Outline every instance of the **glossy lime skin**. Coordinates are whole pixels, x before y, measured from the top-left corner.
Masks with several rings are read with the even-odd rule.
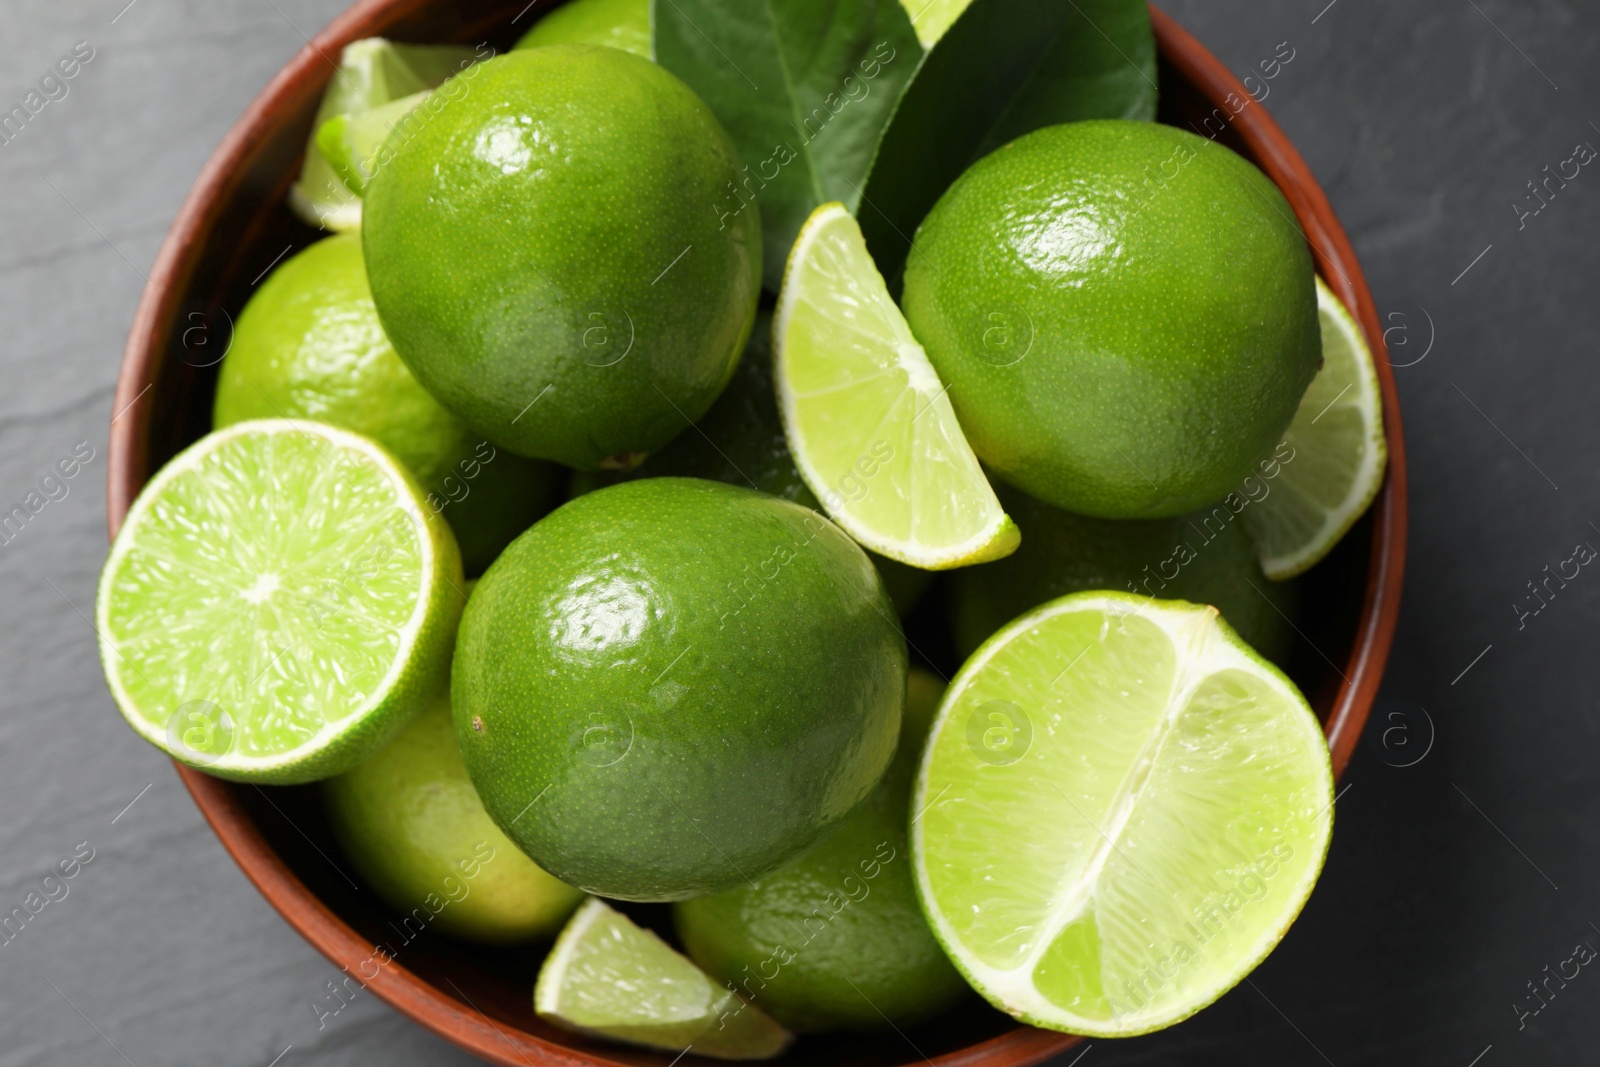
[[[1262,656],[1281,662],[1293,640],[1294,586],[1266,579],[1238,512],[1251,505],[1237,493],[1214,505],[1175,518],[1140,520],[1110,520],[1078,515],[1046,505],[1009,486],[996,485],[1002,504],[1024,534],[1018,552],[1000,561],[961,570],[953,576],[953,620],[958,650],[963,657],[970,656],[984,640],[1025,611],[1070,593],[1103,589],[1215,606],[1233,629]]]
[[[921,753],[943,686],[932,675],[911,671],[899,749],[890,770],[868,799],[835,831],[797,859],[751,885],[675,904],[673,918],[691,959],[797,1033],[915,1026],[970,993],[930,931],[917,899],[907,839],[911,790]]]
[[[487,943],[510,943],[554,935],[584,895],[541,870],[512,844],[489,818],[468,777],[456,743],[448,699],[441,697],[380,751],[345,774],[323,783],[323,794],[329,821],[342,847],[368,885],[396,910],[413,918],[409,924]]]
[[[625,50],[648,59],[652,57],[650,18],[650,0],[571,0],[542,18],[514,46],[515,50],[558,44],[581,44],[602,45]]]
[[[671,900],[713,892],[759,877],[807,847],[848,814],[876,785],[895,750],[907,659],[887,594],[863,550],[811,509],[761,493],[699,479],[651,478],[599,490],[566,503],[519,538],[485,574],[468,605],[456,650],[452,682],[456,730],[469,772],[495,822],[544,869],[590,893],[627,900]]]
[[[430,504],[451,522],[467,574],[480,573],[507,544],[550,508],[557,489],[557,469],[498,449],[432,398],[396,354],[379,321],[368,284],[359,236],[351,234],[324,238],[281,263],[262,284],[241,313],[219,375],[213,414],[215,428],[260,418],[308,418],[336,425],[376,440],[406,464],[428,491]]]
[[[571,482],[572,496],[634,478],[665,476],[697,477],[755,488],[820,512],[821,506],[803,480],[790,454],[777,408],[772,373],[770,313],[762,309],[736,373],[714,405],[691,431],[686,431],[631,472],[575,472]],[[869,552],[899,613],[907,615],[930,585],[934,574]]]
[[[1172,517],[1224,496],[1280,441],[1321,361],[1312,262],[1303,236],[1283,195],[1257,168],[1223,146],[1166,125],[1100,119],[1047,128],[1024,136],[977,162],[946,192],[918,229],[906,270],[903,303],[908,322],[939,372],[973,449],[1001,478],[1058,507],[1106,518]]]
[[[376,306],[399,355],[439,401],[508,450],[585,469],[632,464],[665,443],[708,409],[732,373],[753,321],[760,280],[760,223],[750,212],[724,227],[712,205],[741,167],[734,147],[708,107],[676,77],[646,59],[609,47],[559,45],[514,52],[481,63],[441,113],[386,145],[393,158],[375,174],[364,199],[364,245]]]

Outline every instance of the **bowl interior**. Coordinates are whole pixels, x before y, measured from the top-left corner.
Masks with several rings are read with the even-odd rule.
[[[280,260],[324,235],[298,222],[285,205],[318,102],[342,43],[372,34],[419,42],[456,41],[505,49],[553,2],[482,3],[471,0],[367,0],[336,21],[274,81],[219,148],[173,227],[141,304],[123,369],[113,430],[109,506],[113,532],[148,475],[208,430],[216,370],[231,336],[232,323],[260,279]],[[400,919],[359,886],[324,821],[315,787],[264,790],[221,782],[179,767],[197,802],[240,865],[285,918],[334,961],[410,1016],[496,1063],[671,1064],[673,1057],[586,1040],[544,1025],[532,1013],[531,990],[544,946],[493,951],[424,932],[412,938]],[[1325,561],[1300,580],[1300,635],[1286,667],[1328,726],[1337,769],[1341,770],[1372,701],[1398,607],[1398,571],[1404,533],[1404,460],[1392,379],[1380,358],[1390,424],[1391,476],[1381,500]],[[791,1064],[1034,1064],[1077,1040],[1020,1027],[974,997],[965,1007],[906,1034],[803,1039],[779,1062]],[[1382,352],[1377,319],[1349,246],[1301,162],[1257,104],[1222,125],[1218,139],[1264,167],[1289,194],[1328,278],[1356,310],[1375,352]],[[1230,74],[1159,12],[1161,122],[1210,133]],[[938,581],[906,624],[909,638],[931,665],[949,677],[960,664],[946,622],[944,585]],[[634,918],[667,934],[667,908],[629,905]],[[380,967],[366,963],[380,944],[396,958]]]

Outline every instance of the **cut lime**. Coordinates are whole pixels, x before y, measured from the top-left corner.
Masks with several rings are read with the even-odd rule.
[[[322,125],[316,135],[316,144],[348,190],[358,196],[362,195],[378,164],[383,146],[395,127],[403,123],[418,106],[432,94],[432,90],[425,90],[359,113],[338,115]]]
[[[464,600],[459,552],[444,519],[424,503],[424,491],[396,460],[367,438],[312,421],[268,420],[242,423],[208,435],[164,466],[138,496],[112,546],[100,582],[96,608],[102,661],[112,695],[134,731],[175,758],[223,778],[274,784],[302,783],[343,772],[373,752],[446,687],[454,635]]]
[[[940,380],[894,303],[865,246],[859,226],[840,203],[819,206],[803,226],[788,261],[774,325],[776,387],[787,441],[802,476],[831,517],[860,543],[885,556],[924,569],[945,569],[998,559],[1015,550],[1021,537],[1005,514],[964,437]]]
[[[931,49],[970,4],[973,0],[901,0],[901,4],[911,19],[918,38],[924,49]]]
[[[687,1052],[723,1059],[767,1059],[782,1053],[793,1036],[762,1012],[719,984],[650,931],[644,930],[597,898],[590,898],[569,921],[540,970],[534,993],[534,1008],[541,1018],[563,1028],[681,1054]]]
[[[1382,416],[1382,397],[1371,352],[1356,321],[1320,276],[1316,282],[1324,364],[1305,394],[1279,452],[1270,460],[1278,469],[1267,496],[1245,509],[1242,516],[1256,543],[1265,575],[1278,581],[1301,574],[1326,556],[1375,499],[1384,477],[1387,452]]]
[[[306,148],[303,170],[288,196],[289,206],[305,223],[340,232],[357,228],[361,220],[361,198],[351,191],[318,146],[318,134],[325,123],[338,116],[357,114],[437,86],[451,75],[470,66],[480,56],[469,47],[397,44],[382,38],[366,38],[345,46],[338,69],[330,82],[318,110]]]
[[[1331,833],[1333,782],[1326,741],[1305,700],[1285,677],[1244,645],[1211,608],[1103,591],[1063,596],[1019,618],[990,638],[958,672],[938,712],[914,793],[911,846],[919,893],[937,938],[972,985],[998,1008],[1033,1025],[1099,1037],[1132,1036],[1180,1022],[1234,986],[1272,950],[1301,909],[1321,869]]]

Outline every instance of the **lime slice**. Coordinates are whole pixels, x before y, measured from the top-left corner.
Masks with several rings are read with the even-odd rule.
[[[394,128],[400,125],[433,91],[425,90],[368,110],[356,113],[337,115],[323,124],[317,132],[315,142],[325,158],[349,191],[359,197],[363,194],[379,162],[380,151]]]
[[[891,297],[867,250],[858,225],[840,203],[819,206],[803,226],[788,261],[774,322],[775,380],[786,438],[800,473],[830,516],[859,542],[884,556],[925,569],[946,569],[998,559],[1015,550],[1021,536],[998,502],[961,430],[943,386]]]
[[[323,424],[284,420],[244,422],[206,436],[163,467],[137,498],[114,542],[101,577],[96,608],[102,662],[112,695],[134,731],[178,760],[224,778],[274,784],[301,783],[342,773],[373,752],[446,687],[456,625],[464,602],[459,554],[446,522],[425,503],[424,491],[394,458],[366,438]]]
[[[1033,1025],[1099,1037],[1133,1036],[1181,1021],[1235,985],[1272,950],[1301,909],[1323,864],[1331,832],[1333,783],[1326,740],[1303,697],[1283,675],[1247,648],[1210,607],[1087,591],[1060,598],[1018,618],[989,639],[958,672],[940,707],[914,792],[911,848],[919,893],[937,938],[972,985],[998,1008]]]
[[[336,116],[356,114],[435,87],[451,75],[471,65],[479,55],[468,47],[397,44],[382,38],[366,38],[345,46],[338,69],[330,82],[314,120],[302,171],[288,198],[290,207],[304,222],[330,230],[343,231],[358,228],[361,218],[361,199],[349,189],[317,145],[321,127]]]
[[[1301,574],[1326,556],[1375,499],[1384,477],[1387,453],[1382,417],[1382,399],[1371,351],[1350,312],[1319,277],[1316,282],[1324,364],[1307,390],[1281,447],[1268,462],[1277,468],[1275,477],[1261,479],[1269,493],[1241,512],[1247,528],[1255,540],[1265,574],[1278,581]]]
[[[540,971],[534,993],[534,1008],[541,1018],[563,1028],[681,1054],[687,1052],[723,1059],[767,1059],[782,1053],[793,1036],[762,1012],[719,984],[650,931],[644,930],[597,898],[590,898],[574,915],[557,940]]]

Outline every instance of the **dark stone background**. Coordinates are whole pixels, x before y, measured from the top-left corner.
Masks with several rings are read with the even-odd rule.
[[[1600,977],[1584,970],[1521,1030],[1513,1006],[1584,938],[1600,946],[1595,774],[1600,730],[1595,708],[1600,577],[1586,572],[1520,629],[1513,603],[1582,539],[1600,543],[1600,367],[1595,363],[1600,172],[1584,172],[1519,229],[1524,184],[1600,135],[1595,97],[1600,8],[1555,0],[1162,0],[1242,77],[1286,40],[1296,52],[1265,100],[1322,181],[1354,242],[1388,326],[1404,406],[1412,485],[1406,604],[1383,695],[1346,780],[1328,872],[1294,932],[1246,986],[1167,1034],[1125,1043],[1095,1042],[1080,1065],[1592,1065],[1600,1058]],[[88,612],[104,549],[104,448],[116,367],[145,273],[184,193],[228,125],[281,64],[343,5],[332,0],[9,0],[0,7],[0,101],[8,110],[75,41],[90,41],[95,58],[0,156],[0,501],[18,502],[56,460],[86,442],[95,458],[0,556],[0,910],[10,910],[82,842],[94,853],[69,887],[0,952],[0,1067],[137,1064],[458,1064],[468,1059],[366,995],[319,1031],[313,1003],[336,972],[269,909],[214,841],[165,760],[123,728],[102,685]]]

